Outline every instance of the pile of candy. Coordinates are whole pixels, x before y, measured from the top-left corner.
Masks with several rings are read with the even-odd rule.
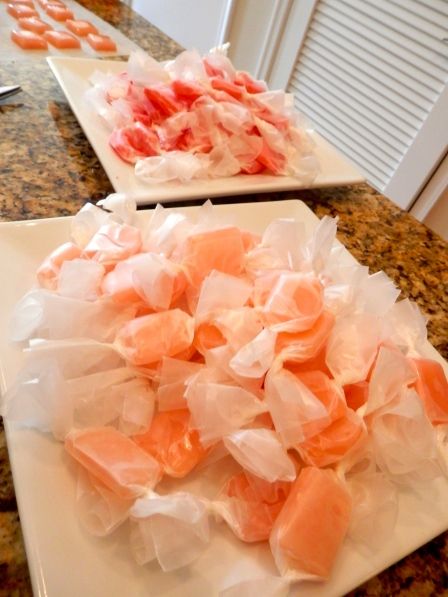
[[[228,177],[238,174],[251,174],[264,173],[294,176],[309,184],[318,172],[318,164],[313,152],[313,144],[293,106],[293,96],[282,91],[270,91],[264,82],[254,80],[248,73],[236,70],[228,58],[217,50],[202,58],[196,51],[184,51],[173,62],[159,63],[141,51],[130,55],[125,72],[118,75],[97,72],[91,78],[92,87],[86,93],[86,98],[97,114],[101,116],[112,130],[109,141],[110,145],[124,161],[135,164],[135,173],[141,179],[149,183],[191,179]]]
[[[100,34],[95,26],[88,21],[76,19],[73,13],[62,0],[37,0],[45,14],[44,17],[58,24],[63,22],[68,30],[54,30],[52,24],[42,20],[33,0],[8,0],[7,11],[17,22],[18,28],[12,29],[11,38],[14,43],[24,50],[48,50],[48,44],[60,50],[81,49],[81,43],[79,38],[85,39],[88,44],[97,52],[115,52],[117,48],[115,43],[110,37]]]
[[[4,414],[11,421],[52,433],[79,464],[78,514],[89,531],[103,536],[128,523],[133,553],[141,564],[157,559],[166,572],[191,563],[208,547],[211,517],[224,521],[243,542],[269,541],[279,574],[290,580],[329,578],[335,558],[346,536],[358,544],[378,546],[393,529],[397,507],[397,487],[417,487],[447,472],[448,386],[441,364],[423,357],[427,344],[424,318],[409,300],[396,302],[399,292],[383,272],[370,275],[335,242],[336,221],[326,216],[308,237],[299,221],[274,220],[260,237],[228,222],[208,203],[199,209],[195,221],[178,211],[156,207],[150,221],[138,218],[133,205],[112,194],[100,208],[87,204],[72,221],[71,240],[54,250],[37,270],[38,286],[23,297],[15,309],[11,328],[14,341],[29,341],[25,363],[5,401]],[[209,476],[215,470],[219,482],[206,495],[186,488],[185,479]]]

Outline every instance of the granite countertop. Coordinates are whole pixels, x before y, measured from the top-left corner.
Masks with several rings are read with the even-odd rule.
[[[72,215],[87,201],[96,201],[112,191],[110,183],[96,156],[81,130],[45,60],[33,61],[0,61],[0,80],[2,85],[20,83],[24,92],[0,103],[0,221],[8,221]],[[417,302],[429,319],[429,340],[448,359],[448,295],[448,245],[439,237],[365,183],[350,187],[237,197],[221,201],[260,201],[297,198],[302,200],[320,217],[326,214],[339,217],[338,237],[361,263],[370,267],[372,272],[383,269],[402,290],[402,297],[408,297]],[[393,595],[412,596],[448,595],[448,532],[429,543],[354,591],[350,597]],[[32,595],[3,428],[0,421],[0,597]],[[173,58],[182,48],[118,0],[82,0],[82,4],[116,27],[157,59]]]

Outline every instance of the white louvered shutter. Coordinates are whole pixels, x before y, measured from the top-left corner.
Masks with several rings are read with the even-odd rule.
[[[369,182],[404,208],[409,208],[431,172],[448,149],[448,0],[319,0],[315,4],[297,59],[292,69],[287,89],[295,95],[297,108],[307,116],[317,130],[359,167]]]

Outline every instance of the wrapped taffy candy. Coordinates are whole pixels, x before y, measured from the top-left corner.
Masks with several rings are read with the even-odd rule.
[[[208,527],[210,516],[225,522],[241,542],[269,542],[282,580],[272,586],[281,590],[292,580],[328,578],[345,535],[358,547],[379,549],[393,530],[399,492],[418,488],[447,471],[447,384],[442,366],[427,358],[424,319],[408,300],[396,304],[397,290],[383,273],[371,274],[344,253],[335,241],[336,221],[325,217],[312,233],[293,220],[273,221],[261,236],[239,228],[231,217],[220,217],[208,201],[194,217],[158,206],[149,221],[137,217],[134,202],[115,194],[103,202],[104,209],[86,205],[71,222],[71,243],[53,251],[42,267],[38,284],[17,304],[10,331],[14,341],[28,342],[25,365],[6,395],[2,412],[11,422],[49,432],[66,446],[80,468],[76,509],[83,525],[94,535],[108,535],[121,525],[131,528],[131,549],[140,564],[156,559],[165,571],[175,570],[200,558],[219,526]],[[129,81],[102,80],[114,102],[128,92]],[[172,66],[178,72],[206,72],[203,61],[188,57]],[[222,70],[222,79],[232,84],[237,76],[220,58],[206,67]],[[185,80],[175,88],[187,104],[199,89]],[[164,127],[165,143],[171,142],[183,117]],[[261,125],[265,137],[279,149],[282,140],[268,127]],[[212,93],[232,95],[239,90],[216,82]],[[234,127],[238,104],[225,121],[228,128]],[[167,71],[147,63],[154,78]],[[201,117],[217,117],[207,113],[208,102],[202,102]],[[226,167],[217,158],[215,168]]]
[[[153,419],[149,428],[145,433],[134,437],[134,441],[144,450],[153,456],[161,465],[165,474],[174,477],[184,477],[205,457],[207,452],[201,444],[197,431],[189,428],[191,416],[187,409],[158,412]]]
[[[116,342],[119,349],[128,361],[135,365],[148,365],[158,362],[165,356],[173,357],[191,347],[194,333],[194,323],[191,317],[179,308],[138,317],[126,324],[118,331]]]
[[[161,467],[157,461],[130,439],[111,427],[101,427],[69,432],[65,440],[65,446],[70,455],[82,465],[90,474],[101,482],[119,497],[126,499],[136,497],[155,486],[161,476]]]
[[[262,173],[293,176],[310,183],[318,172],[318,163],[314,153],[313,143],[302,123],[302,119],[294,110],[292,97],[282,91],[268,91],[265,83],[255,80],[247,73],[236,70],[226,56],[210,53],[202,58],[196,51],[184,51],[175,60],[164,64],[159,64],[141,51],[131,54],[125,72],[117,75],[94,73],[90,80],[92,87],[84,94],[93,111],[111,128],[109,144],[122,160],[135,165],[135,173],[143,181],[151,184],[176,180],[187,182],[193,179],[227,177],[241,173],[248,175]]]
[[[291,484],[286,482],[268,483],[264,480],[250,473],[243,471],[230,477],[222,490],[217,502],[214,506],[215,511],[225,520],[237,537],[244,541],[249,543],[268,539],[275,521],[282,509],[291,488]]]
[[[333,471],[314,468],[304,468],[300,473],[291,490],[285,504],[275,522],[270,537],[270,543],[276,564],[281,574],[304,580],[324,579],[329,577],[335,558],[349,527],[352,504],[350,494]]]
[[[89,301],[68,297],[43,289],[36,289],[27,293],[15,307],[10,324],[10,336],[13,341],[22,341],[34,338],[42,338],[53,340],[75,337],[83,337],[105,342],[113,340],[119,328],[126,322],[134,318],[136,314],[136,306],[128,304],[121,308],[116,305],[106,297],[96,301]]]
[[[79,468],[77,484],[76,499],[76,510],[81,522],[88,532],[96,536],[105,536],[111,533],[128,519],[130,508],[134,502],[132,498],[124,498],[117,496],[115,492],[110,489],[97,478],[91,475],[81,468]]]

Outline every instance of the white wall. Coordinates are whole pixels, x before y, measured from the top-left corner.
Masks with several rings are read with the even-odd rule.
[[[228,40],[231,44],[229,55],[230,58],[238,69],[245,70],[255,75],[256,73],[259,61],[269,30],[271,19],[274,9],[276,3],[272,0],[236,0],[232,14],[229,30]]]
[[[185,48],[190,49],[196,48],[203,54],[219,42],[219,37],[228,4],[227,0],[132,0],[133,9]]]
[[[196,48],[203,54],[212,47],[228,40],[231,44],[229,56],[238,69],[246,70],[255,75],[260,65],[260,58],[266,48],[272,29],[272,19],[277,17],[278,6],[287,3],[287,0],[132,0],[131,4],[133,9],[176,41],[186,49]]]

